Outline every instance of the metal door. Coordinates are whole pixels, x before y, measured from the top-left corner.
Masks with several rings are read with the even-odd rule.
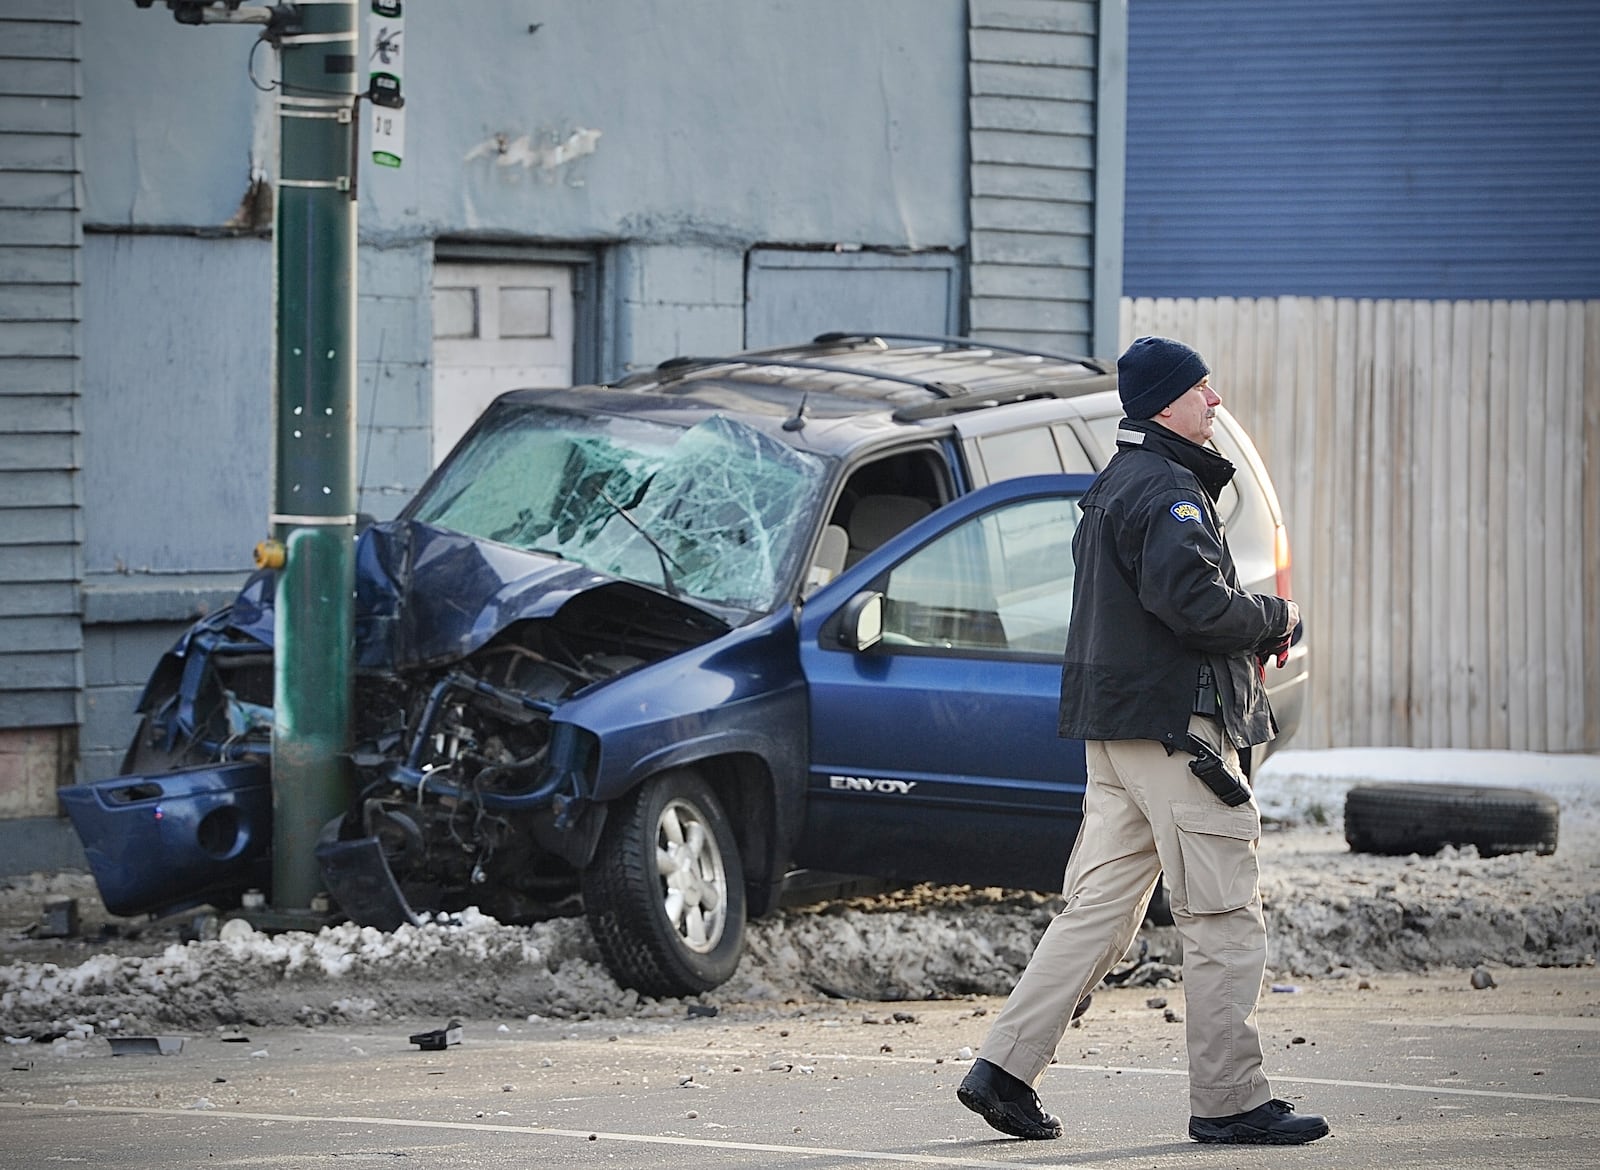
[[[904,531],[809,599],[802,616],[800,653],[809,693],[811,746],[806,825],[796,862],[811,869],[868,873],[908,880],[969,881],[1056,890],[1081,816],[1084,769],[1082,744],[1056,736],[1056,713],[1073,578],[1071,539],[1079,517],[1078,499],[1091,477],[1058,475],[1006,481],[966,496]],[[863,592],[882,595],[883,640],[868,649],[858,650],[840,641],[841,616]]]

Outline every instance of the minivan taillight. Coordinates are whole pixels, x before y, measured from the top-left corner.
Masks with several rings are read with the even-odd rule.
[[[1275,525],[1274,536],[1275,582],[1277,595],[1284,598],[1292,598],[1291,577],[1291,558],[1286,528],[1280,523]]]

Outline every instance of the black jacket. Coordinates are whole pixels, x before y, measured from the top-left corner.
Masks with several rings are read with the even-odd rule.
[[[1224,728],[1237,749],[1270,740],[1278,731],[1265,693],[1256,652],[1281,640],[1288,628],[1288,603],[1281,597],[1242,591],[1214,502],[1236,468],[1219,454],[1149,421],[1124,420],[1119,427],[1117,452],[1082,499],[1083,516],[1072,543],[1077,574],[1062,679],[1059,726],[1061,736],[1093,740],[1152,739],[1173,747],[1183,747],[1201,665],[1210,663],[1218,679]]]

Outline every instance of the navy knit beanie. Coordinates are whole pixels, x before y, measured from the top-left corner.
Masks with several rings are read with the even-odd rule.
[[[1118,360],[1118,386],[1121,402],[1128,418],[1137,420],[1150,419],[1208,375],[1210,370],[1198,352],[1183,343],[1168,338],[1148,336],[1135,340]]]

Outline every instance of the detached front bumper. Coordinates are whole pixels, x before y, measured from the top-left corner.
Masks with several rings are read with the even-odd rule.
[[[61,797],[81,841],[107,911],[119,916],[167,915],[205,904],[224,909],[237,905],[247,890],[269,891],[272,873],[271,835],[272,803],[269,768],[259,762],[221,764],[149,776],[130,775],[62,789]],[[359,923],[387,930],[418,920],[399,888],[375,837],[340,841],[331,830],[316,850],[323,876],[343,912]]]
[[[498,883],[515,879],[537,853],[563,861],[575,872],[590,862],[605,820],[605,807],[587,800],[581,772],[551,770],[522,792],[478,792],[395,761],[371,772],[357,806],[328,825],[315,853],[325,886],[340,910],[355,922],[387,930],[420,920],[405,892],[418,884],[439,891],[439,878],[461,868],[456,883],[492,898]],[[107,910],[119,916],[166,915],[204,905],[231,910],[250,889],[271,896],[273,796],[269,763],[249,759],[156,773],[126,775],[61,790],[61,800],[81,841]],[[584,755],[574,728],[559,729],[557,756],[567,760]],[[499,827],[503,838],[476,840],[476,833]],[[437,908],[425,893],[419,907]],[[494,858],[494,869],[479,868]]]
[[[117,916],[164,915],[207,904],[227,908],[237,905],[245,890],[269,888],[271,877],[272,796],[268,766],[255,761],[238,761],[151,775],[131,775],[63,788],[59,795],[80,839],[107,910]]]

